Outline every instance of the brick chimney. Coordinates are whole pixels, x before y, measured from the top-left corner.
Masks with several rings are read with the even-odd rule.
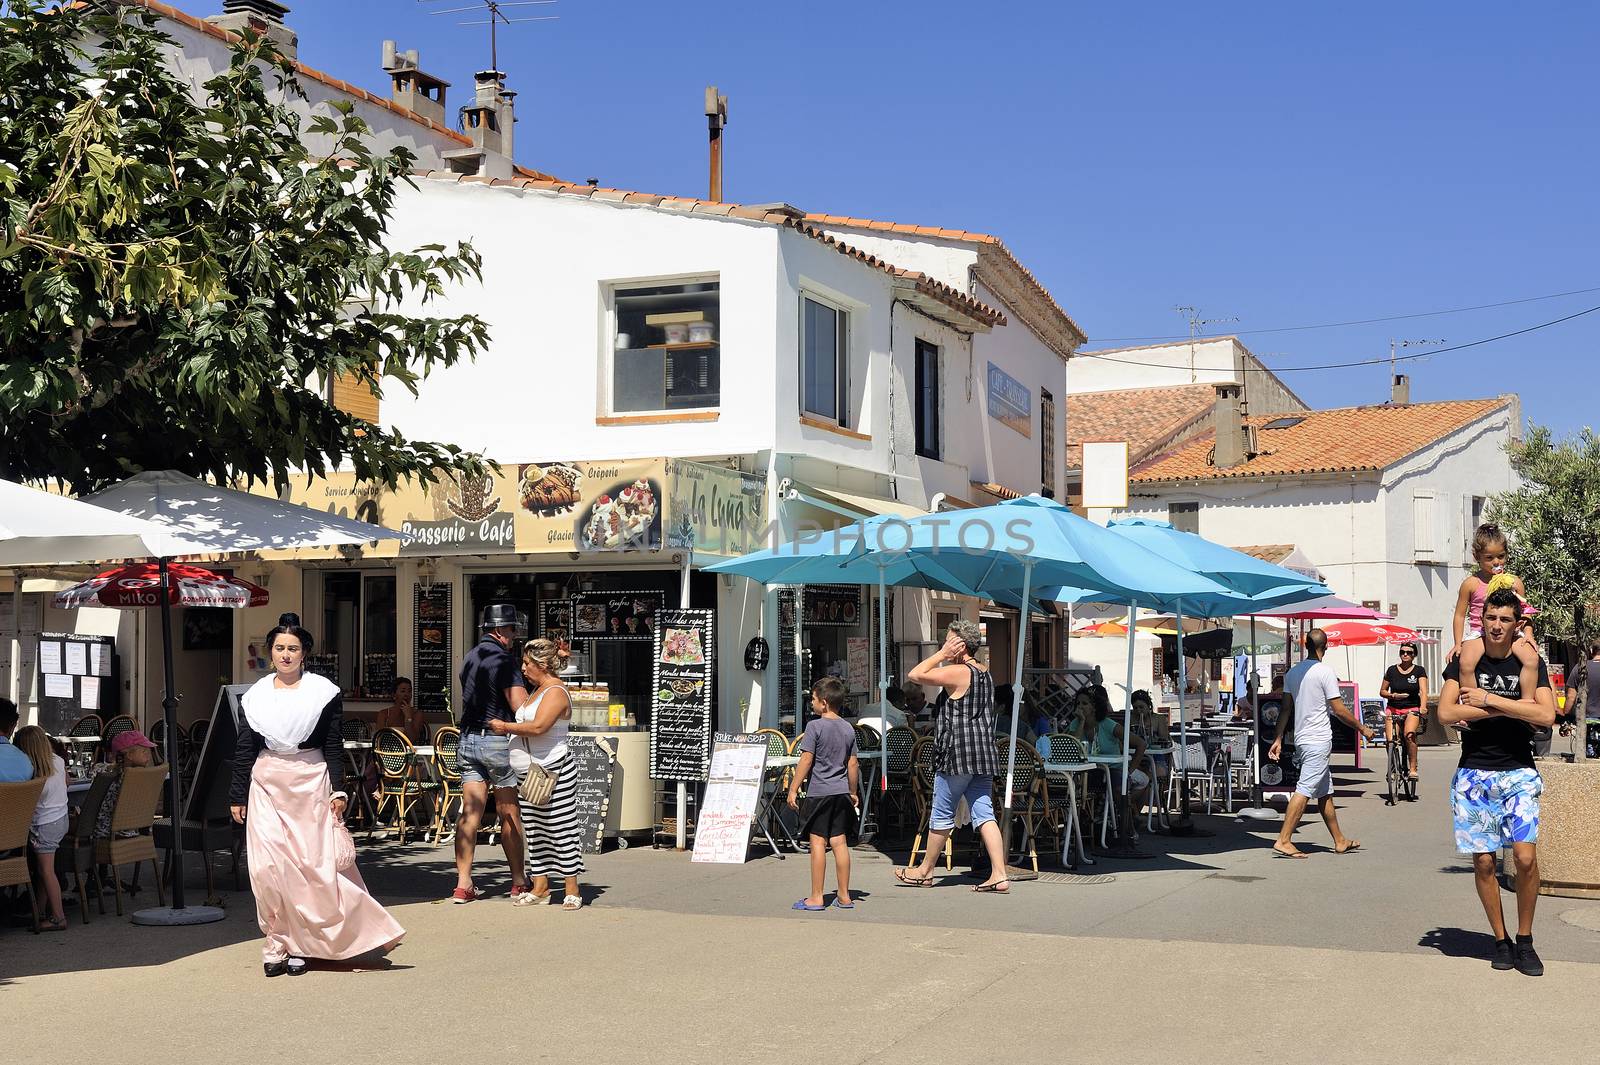
[[[239,32],[249,28],[255,34],[271,38],[289,59],[297,58],[297,35],[285,24],[285,16],[291,11],[287,5],[270,0],[223,0],[223,14],[208,17],[204,20],[228,31]]]
[[[514,103],[515,93],[505,89],[503,73],[495,69],[475,73],[475,97],[472,103],[461,108],[462,129],[473,141],[472,147],[443,152],[443,157],[454,172],[504,178],[513,176],[511,153],[513,145]]]
[[[391,99],[397,105],[405,108],[420,116],[442,124],[446,122],[446,91],[450,83],[421,71],[419,67],[419,52],[415,49],[399,52],[395,41],[385,40],[382,47],[383,68],[392,80]]]
[[[1245,422],[1247,413],[1242,396],[1242,386],[1234,381],[1214,384],[1215,396],[1213,415],[1215,441],[1212,464],[1218,468],[1229,468],[1242,464],[1253,456],[1252,435]]]
[[[1409,375],[1397,373],[1393,375],[1390,404],[1395,405],[1407,405],[1411,403]]]

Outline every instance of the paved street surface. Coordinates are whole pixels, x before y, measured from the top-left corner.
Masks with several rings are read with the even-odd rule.
[[[363,848],[363,869],[410,934],[392,960],[354,972],[318,969],[299,979],[264,980],[249,895],[229,892],[227,921],[194,929],[139,929],[111,916],[55,936],[0,930],[0,1007],[9,1018],[7,1057],[155,1062],[245,1053],[310,1063],[379,1060],[396,1064],[469,1060],[884,1063],[994,1059],[1130,1061],[1440,1061],[1507,1053],[1515,1042],[1534,1060],[1591,1061],[1600,1051],[1592,1004],[1600,981],[1600,903],[1542,898],[1536,937],[1549,974],[1538,980],[1488,968],[1489,941],[1466,863],[1453,852],[1443,791],[1455,752],[1424,751],[1423,801],[1391,809],[1381,804],[1377,772],[1336,771],[1346,831],[1365,844],[1360,854],[1332,855],[1319,819],[1300,832],[1311,861],[1273,860],[1266,843],[1277,824],[1201,817],[1211,839],[1144,838],[1147,861],[1103,861],[1082,877],[1016,885],[1010,897],[976,896],[960,869],[936,889],[895,887],[889,857],[858,850],[856,866],[862,901],[855,912],[791,913],[787,907],[807,890],[804,858],[761,859],[740,867],[691,865],[685,856],[637,848],[593,858],[586,910],[512,909],[502,896],[460,908],[432,901],[452,887],[447,850],[383,844]]]

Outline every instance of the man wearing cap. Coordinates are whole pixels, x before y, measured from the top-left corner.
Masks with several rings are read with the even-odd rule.
[[[154,764],[155,745],[139,730],[129,730],[118,734],[111,739],[109,747],[113,759],[106,770],[116,774],[107,791],[96,822],[95,838],[109,838],[112,834],[111,824],[124,777],[123,770],[129,767],[148,767]],[[137,835],[130,830],[127,835]]]
[[[13,745],[10,738],[19,720],[17,706],[9,699],[0,696],[0,783],[26,782],[32,778],[33,766],[28,756]]]
[[[517,779],[509,758],[509,738],[493,733],[488,722],[496,720],[512,723],[527,694],[520,667],[512,652],[520,627],[514,605],[501,603],[486,606],[481,619],[482,638],[465,659],[460,673],[461,709],[458,760],[463,794],[454,838],[458,881],[450,900],[458,905],[481,898],[471,876],[477,835],[491,787],[500,820],[500,839],[512,871],[512,898],[526,891],[524,840],[518,805]]]

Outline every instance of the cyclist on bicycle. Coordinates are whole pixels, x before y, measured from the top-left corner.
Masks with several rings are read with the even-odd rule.
[[[1385,721],[1386,744],[1397,742],[1397,732],[1403,733],[1409,780],[1418,781],[1418,759],[1417,736],[1421,729],[1426,712],[1428,679],[1426,671],[1417,661],[1417,646],[1408,642],[1399,646],[1400,661],[1385,672],[1379,694],[1386,700],[1389,712]]]

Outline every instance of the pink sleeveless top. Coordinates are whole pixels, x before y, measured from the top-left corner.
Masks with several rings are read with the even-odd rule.
[[[1475,639],[1481,637],[1483,612],[1487,595],[1487,583],[1480,578],[1474,577],[1479,583],[1469,592],[1469,607],[1465,624],[1464,639]]]

